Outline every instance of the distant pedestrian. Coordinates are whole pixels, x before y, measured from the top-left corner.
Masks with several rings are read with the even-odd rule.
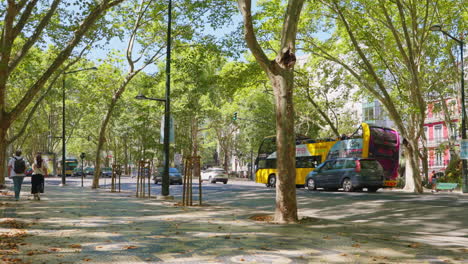
[[[429,178],[429,180],[431,184],[432,188],[432,192],[436,192],[437,177],[435,172],[434,170],[430,173]]]
[[[29,165],[27,161],[21,156],[22,152],[19,150],[17,150],[14,156],[9,160],[8,167],[8,177],[11,177],[13,180],[15,196],[15,200],[18,201],[20,197],[20,194],[22,185],[25,175],[26,169]]]
[[[47,177],[48,174],[46,162],[43,160],[41,154],[37,154],[36,158],[32,167],[33,169],[33,173],[31,181],[31,192],[34,196],[35,201],[36,200],[40,200],[40,196],[39,194],[44,192],[44,177]]]

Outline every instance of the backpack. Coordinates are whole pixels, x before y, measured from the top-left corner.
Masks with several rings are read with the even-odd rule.
[[[20,159],[13,158],[15,159],[14,163],[14,167],[13,169],[15,173],[19,174],[23,174],[25,172],[26,168],[26,164],[23,158],[18,158]]]

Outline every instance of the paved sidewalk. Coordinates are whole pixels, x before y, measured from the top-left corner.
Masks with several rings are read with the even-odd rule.
[[[247,191],[237,193],[236,200],[222,201],[218,204],[213,200],[208,200],[208,206],[181,207],[176,205],[180,197],[173,201],[148,200],[135,198],[133,192],[112,193],[107,189],[94,190],[75,186],[60,187],[55,185],[46,185],[46,192],[41,201],[26,200],[27,187],[20,202],[13,201],[12,194],[0,195],[0,263],[170,263],[468,263],[468,219],[451,218],[451,210],[434,206],[434,215],[422,216],[429,221],[436,221],[434,225],[446,226],[446,229],[419,230],[414,228],[397,230],[382,225],[387,219],[377,213],[364,220],[359,215],[371,213],[374,203],[359,203],[360,208],[331,203],[326,205],[329,194],[322,194],[313,201],[325,205],[321,208],[301,209],[302,223],[291,225],[281,225],[265,222],[258,222],[248,219],[254,215],[273,212],[271,201],[275,192],[270,189],[262,190],[268,200],[258,200]],[[402,226],[419,224],[401,216],[405,208],[395,208],[393,220]],[[455,210],[468,209],[468,197],[459,195],[453,200]],[[341,214],[340,209],[349,217],[359,218],[357,221],[332,216]],[[305,203],[304,199],[299,199],[299,205]],[[350,209],[355,215],[351,216]]]

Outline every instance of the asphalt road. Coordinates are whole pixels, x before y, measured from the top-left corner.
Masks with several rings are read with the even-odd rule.
[[[303,188],[296,188],[299,217],[314,217],[325,219],[370,225],[378,228],[385,232],[396,233],[400,232],[419,233],[434,232],[434,240],[443,240],[445,234],[456,234],[456,240],[468,246],[468,195],[455,192],[441,192],[433,194],[429,191],[421,195],[403,192],[399,190],[380,189],[377,193],[359,192],[346,193],[341,191],[332,192],[318,191],[309,191]],[[250,208],[257,213],[271,214],[275,207],[275,189],[251,181],[231,180],[226,185],[221,183],[212,184],[206,182],[202,184],[202,196],[203,204]],[[130,193],[136,191],[136,178],[122,177],[121,184],[121,190]],[[170,185],[170,194],[177,200],[182,200],[182,185]],[[151,183],[151,195],[161,195],[161,185]],[[81,186],[81,178],[67,177],[68,184],[74,186]],[[193,182],[193,200],[196,205],[198,201],[198,182]],[[99,185],[103,189],[110,189],[110,178],[102,178]],[[59,178],[50,178],[47,184],[60,184]],[[91,186],[91,179],[84,180],[84,186]]]

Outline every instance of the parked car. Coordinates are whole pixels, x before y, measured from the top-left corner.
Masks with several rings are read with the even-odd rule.
[[[181,174],[177,168],[169,168],[169,184],[182,184],[182,176]],[[162,176],[164,172],[164,168],[162,167],[159,168],[158,167],[153,177],[154,183],[157,184],[158,182],[162,182]]]
[[[92,167],[86,167],[84,170],[85,175],[94,175],[94,168]]]
[[[211,167],[213,168],[209,168],[201,173],[201,178],[202,182],[205,181],[207,181],[211,183],[222,182],[225,184],[227,184],[228,180],[228,175],[224,169],[223,168]]]
[[[112,168],[108,167],[104,167],[102,168],[101,169],[101,176],[104,177],[112,177]]]
[[[82,168],[80,167],[76,167],[78,168],[74,168],[73,171],[72,176],[77,176],[81,177],[82,175]],[[83,175],[86,176],[86,174]]]
[[[337,190],[341,188],[346,192],[357,190],[361,190],[366,187],[369,192],[376,192],[379,188],[383,187],[384,181],[384,170],[377,160],[366,158],[338,158],[325,161],[307,175],[306,180],[306,185],[309,190],[315,190],[318,188],[323,188],[326,190]]]

